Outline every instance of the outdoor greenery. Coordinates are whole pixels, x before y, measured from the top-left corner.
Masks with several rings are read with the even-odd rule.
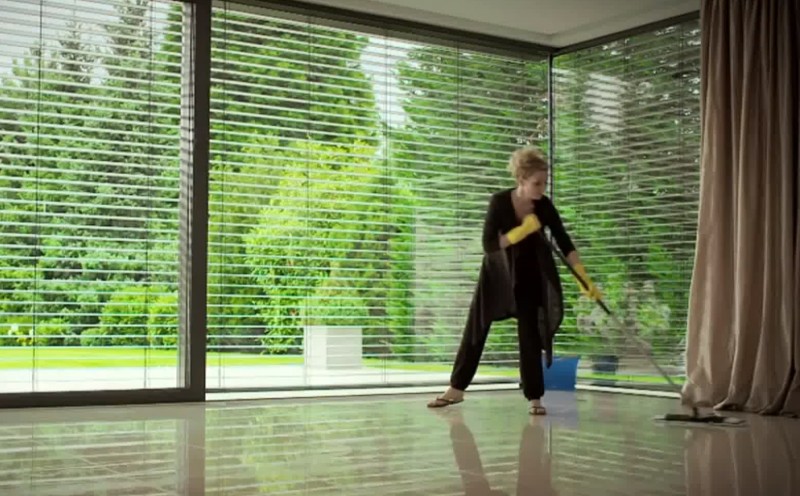
[[[696,21],[577,52],[556,59],[556,106],[555,200],[576,236],[586,265],[602,286],[606,299],[626,328],[661,360],[678,365],[682,355],[695,242],[699,176],[699,143],[700,127],[699,88],[700,80],[699,51],[700,33]],[[569,341],[579,352],[623,356],[639,352],[603,311],[584,300],[576,302],[566,321],[564,329],[579,336]]]
[[[221,8],[215,10],[212,47],[211,165],[208,299],[209,349],[216,352],[299,355],[305,325],[343,325],[363,328],[366,359],[388,358],[396,362],[450,362],[461,331],[480,262],[480,231],[489,194],[510,185],[505,165],[510,151],[526,142],[548,149],[548,69],[546,60],[515,59],[468,50],[401,42],[322,27],[301,25]],[[0,88],[0,347],[147,347],[158,351],[177,347],[180,201],[182,25],[178,4],[156,17],[150,0],[118,1],[115,18],[90,26],[70,20],[55,39],[30,38],[30,46],[1,77]],[[699,90],[699,31],[692,23],[558,57],[556,65],[554,199],[584,255],[588,269],[631,328],[665,358],[675,360],[684,332],[692,256],[698,180]],[[605,329],[613,327],[589,302],[580,299],[566,271],[567,311],[558,352],[625,354]],[[505,322],[491,336],[486,359],[497,362],[515,359],[516,330]],[[374,74],[389,68],[394,82],[389,85]],[[367,55],[388,52],[379,68]],[[381,106],[388,93],[395,103]]]

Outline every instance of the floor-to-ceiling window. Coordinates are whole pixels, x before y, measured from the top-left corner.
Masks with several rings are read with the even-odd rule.
[[[682,377],[684,340],[695,241],[699,178],[700,103],[700,24],[694,20],[568,53],[555,58],[555,133],[554,198],[575,237],[589,271],[598,282],[608,302],[629,332],[625,334],[600,308],[584,298],[578,298],[575,283],[567,280],[569,309],[559,340],[559,352],[580,354],[586,367],[581,374],[585,379],[643,384],[664,383],[631,338],[634,334],[642,346],[676,377]]]
[[[348,29],[327,27],[316,19],[291,19],[233,2],[220,2],[213,12],[211,160],[208,302],[209,316],[209,388],[331,386],[445,382],[463,327],[481,260],[480,232],[490,193],[512,185],[506,165],[511,150],[529,141],[547,149],[548,123],[547,59],[542,56],[492,54],[460,46],[414,42]],[[517,331],[507,325],[496,326],[488,347],[481,375],[514,379]]]
[[[0,4],[0,393],[159,388],[179,387],[177,340],[178,303],[179,189],[182,44],[182,3],[165,0],[136,1],[62,0],[3,0]]]
[[[212,11],[209,221],[206,301],[207,321],[207,388],[293,388],[446,383],[481,261],[480,233],[489,194],[512,184],[505,165],[511,150],[530,142],[547,151],[550,138],[554,143],[554,199],[610,305],[663,363],[679,375],[693,252],[699,166],[699,27],[693,20],[554,57],[554,136],[549,136],[548,56],[507,45],[503,48],[417,37],[255,7],[253,2],[218,1]],[[180,277],[191,261],[180,254],[187,241],[187,146],[192,146],[187,68],[193,64],[183,2],[164,0],[1,0],[0,33],[0,393],[181,387],[187,359]],[[556,353],[581,355],[585,380],[658,382],[640,354],[589,301],[579,298],[565,271],[568,306]],[[516,380],[517,337],[511,321],[494,325],[477,380]]]

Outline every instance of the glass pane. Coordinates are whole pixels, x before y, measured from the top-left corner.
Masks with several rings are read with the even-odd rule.
[[[7,0],[2,4],[3,21],[0,25],[0,234],[0,393],[78,390],[134,389],[178,386],[177,337],[178,225],[182,12],[180,2],[120,0],[112,3],[96,0],[45,1]]]
[[[700,29],[697,21],[690,22],[583,50],[556,58],[556,130],[555,198],[577,240],[585,264],[604,293],[606,302],[676,380],[682,380],[684,369],[683,354],[689,292],[694,253],[699,182],[700,102]],[[574,310],[566,315],[559,342],[561,350],[584,356],[580,377],[602,383],[658,384],[664,382],[635,345],[589,300],[579,297],[574,280],[564,280],[568,302]]]
[[[422,44],[280,18],[267,11],[223,1],[213,12],[209,282],[209,329],[208,384],[209,388],[334,386],[445,382],[461,335],[482,256],[480,234],[490,193],[512,185],[506,167],[510,151],[528,141],[547,149],[547,62],[491,55],[450,47]],[[516,330],[506,323],[495,327],[479,378],[516,380]]]

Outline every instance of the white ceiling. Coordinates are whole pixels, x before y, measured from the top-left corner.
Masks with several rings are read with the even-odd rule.
[[[556,47],[562,47],[699,10],[701,0],[308,0],[314,3],[474,32],[531,42]]]

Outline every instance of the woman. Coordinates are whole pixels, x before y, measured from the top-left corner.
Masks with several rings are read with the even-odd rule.
[[[483,231],[483,248],[486,255],[503,249],[510,263],[515,313],[518,331],[520,371],[523,393],[530,403],[529,413],[533,415],[546,415],[546,410],[541,404],[544,388],[542,350],[547,349],[540,333],[541,315],[548,308],[548,299],[557,292],[558,306],[562,304],[560,285],[551,254],[538,231],[547,226],[568,262],[588,285],[588,289],[578,283],[580,289],[587,296],[595,300],[601,297],[599,290],[592,284],[554,205],[545,195],[549,166],[540,151],[534,147],[525,147],[515,151],[510,158],[509,168],[517,183],[515,188],[500,191],[492,196],[485,219]],[[428,404],[429,408],[437,408],[452,405],[463,401],[465,391],[475,375],[486,338],[475,339],[465,330],[454,364],[449,389]],[[557,286],[557,291],[548,291],[548,286]],[[555,328],[561,323],[559,314]]]

